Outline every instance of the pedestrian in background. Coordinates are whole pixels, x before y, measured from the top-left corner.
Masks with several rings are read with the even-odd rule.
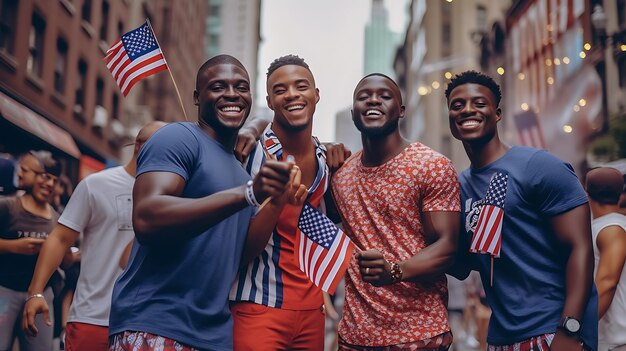
[[[28,285],[33,275],[40,249],[57,223],[58,214],[49,203],[54,191],[54,187],[61,172],[61,164],[47,151],[30,151],[21,159],[20,170],[21,185],[26,189],[23,195],[0,198],[0,306],[4,306],[0,311],[0,351],[10,350],[15,337],[17,337],[22,351],[48,351],[52,350],[53,330],[49,328],[37,338],[25,334],[20,327],[24,303],[33,298],[45,300],[48,304],[52,304],[53,294],[49,279],[43,283],[41,291],[35,296],[27,294]],[[41,317],[32,322],[42,329],[46,323]]]

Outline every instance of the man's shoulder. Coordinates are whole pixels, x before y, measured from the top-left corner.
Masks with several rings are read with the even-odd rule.
[[[81,182],[88,184],[95,182],[101,182],[105,180],[111,179],[112,177],[116,177],[120,176],[123,171],[125,174],[124,166],[114,166],[116,167],[107,168],[97,172],[87,175]]]
[[[410,152],[429,156],[431,158],[436,160],[441,159],[448,161],[450,160],[442,154],[429,146],[418,141],[412,143],[407,146],[406,150]]]

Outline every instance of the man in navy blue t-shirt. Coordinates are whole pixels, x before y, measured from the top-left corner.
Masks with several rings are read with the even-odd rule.
[[[228,304],[228,293],[237,272],[246,237],[273,230],[273,224],[261,210],[252,218],[255,206],[269,197],[279,199],[288,194],[293,163],[268,160],[252,181],[233,153],[237,132],[248,116],[252,102],[248,72],[233,56],[219,55],[202,64],[197,75],[194,101],[198,108],[198,123],[174,123],[160,129],[142,148],[138,158],[137,175],[133,193],[133,223],[136,236],[127,267],[116,283],[113,292],[110,319],[110,350],[129,350],[138,345],[147,345],[149,350],[166,349],[187,350],[232,350],[232,320]]]
[[[503,118],[499,106],[501,98],[500,88],[489,76],[468,70],[452,79],[445,92],[449,109],[449,124],[452,135],[462,142],[472,165],[459,176],[461,186],[462,226],[465,230],[461,235],[455,275],[460,278],[467,277],[468,266],[480,272],[488,301],[493,311],[486,340],[495,351],[507,349],[536,350],[595,350],[597,346],[597,293],[593,284],[593,256],[590,226],[590,213],[585,192],[570,165],[543,150],[506,145],[498,138],[497,123]]]

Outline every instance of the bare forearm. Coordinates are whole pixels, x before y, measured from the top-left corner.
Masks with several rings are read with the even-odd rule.
[[[51,235],[52,236],[48,237],[43,245],[38,257],[32,280],[28,289],[29,294],[40,293],[43,291],[47,283],[54,272],[60,265],[67,251],[73,242],[60,237]]]
[[[593,268],[594,262],[592,249],[587,245],[579,245],[573,247],[566,268],[566,297],[563,312],[563,316],[571,316],[579,319],[582,317],[590,295],[593,278]]]
[[[271,122],[273,118],[271,115],[267,116],[263,114],[256,114],[258,115],[251,116],[248,120],[244,125],[243,128],[249,128],[254,131],[257,138],[261,133],[267,126]]]
[[[601,319],[607,311],[611,304],[615,294],[617,286],[617,282],[608,280],[599,279],[597,282],[598,296],[598,318]]]
[[[244,208],[248,206],[244,196],[244,187],[238,187],[216,193],[203,198],[195,199],[164,195],[156,195],[142,199],[134,210],[133,223],[136,236],[140,243],[144,244],[173,242],[187,239],[197,236],[219,222]]]
[[[454,261],[456,246],[449,238],[440,238],[439,240],[425,248],[409,259],[401,263],[401,267],[403,272],[403,280],[422,281],[429,280],[446,272],[452,265]]]
[[[13,252],[11,244],[12,244],[12,240],[2,239],[0,239],[0,254],[12,253]]]

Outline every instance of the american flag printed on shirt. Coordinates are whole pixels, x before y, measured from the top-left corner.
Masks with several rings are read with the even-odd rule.
[[[506,195],[507,187],[508,174],[498,172],[494,174],[490,180],[486,196],[479,215],[470,247],[470,252],[479,253],[488,253],[495,257],[500,257],[502,236],[502,226],[504,214],[504,204]]]
[[[147,21],[143,25],[122,35],[122,36],[106,53],[105,60],[107,67],[113,76],[125,97],[136,82],[158,72],[168,69],[166,61],[150,26]]]
[[[297,248],[294,252],[300,268],[313,283],[324,291],[332,295],[343,277],[351,259],[354,246],[348,237],[327,217],[321,212],[305,202],[298,222],[299,232],[296,244]]]

